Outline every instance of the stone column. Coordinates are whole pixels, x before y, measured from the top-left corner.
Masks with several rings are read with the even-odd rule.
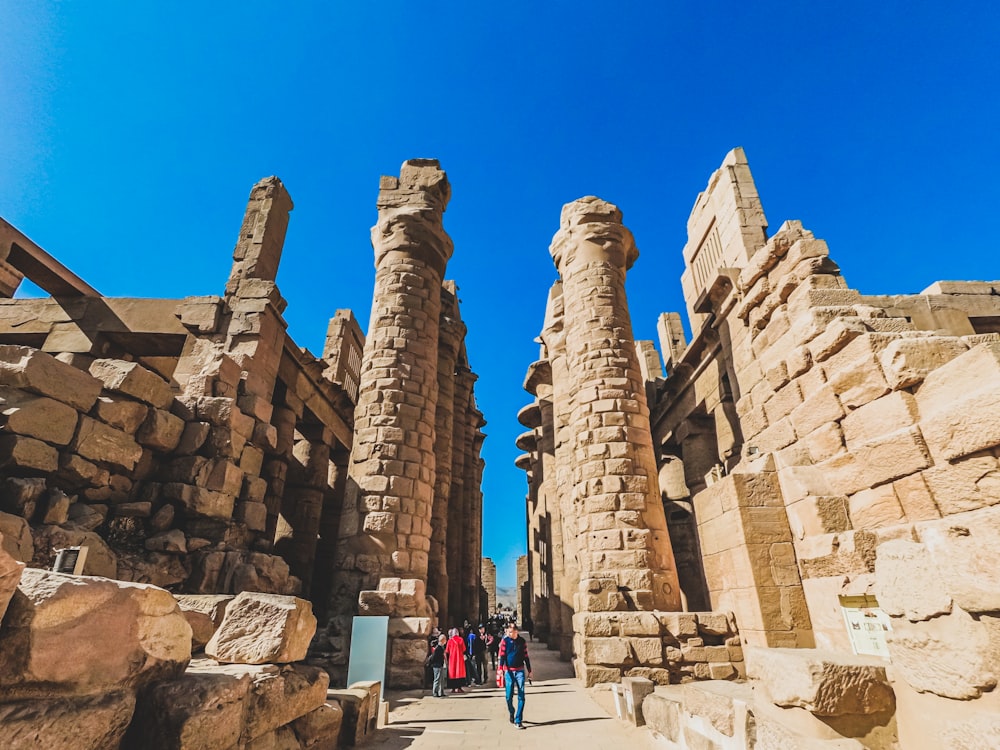
[[[444,624],[448,627],[460,626],[464,617],[471,617],[471,613],[465,612],[461,584],[463,579],[462,560],[463,541],[468,531],[464,502],[466,474],[465,466],[468,454],[467,445],[471,438],[471,429],[469,421],[472,389],[476,377],[466,365],[463,351],[456,366],[454,410],[452,478],[448,506],[448,527],[450,531],[446,542],[447,568],[450,584],[447,610],[450,620]]]
[[[412,160],[404,163],[399,177],[382,177],[378,200],[379,220],[372,230],[376,275],[372,314],[363,359],[348,482],[340,530],[338,564],[331,611],[350,615],[356,602],[360,614],[424,618],[427,622],[406,638],[394,638],[391,649],[388,685],[399,689],[423,684],[424,630],[430,628],[432,614],[425,598],[436,466],[434,450],[438,381],[438,332],[443,274],[454,247],[441,222],[450,196],[449,182],[436,160]]]
[[[436,470],[435,491],[432,512],[432,528],[427,587],[428,594],[435,597],[439,605],[439,622],[449,623],[449,594],[450,580],[448,575],[446,545],[449,515],[449,498],[451,488],[454,438],[455,368],[460,345],[465,336],[465,327],[458,318],[458,306],[454,282],[446,281],[441,291],[442,301],[438,355],[438,398],[435,425],[435,444]]]
[[[649,425],[649,412],[635,348],[625,292],[625,273],[639,255],[630,232],[623,226],[621,212],[613,205],[590,196],[565,205],[550,250],[562,280],[566,345],[566,371],[575,401],[569,424],[573,435],[571,491],[573,511],[578,523],[578,558],[581,579],[575,607],[577,612],[621,610],[680,610],[680,592],[663,509],[657,486],[657,472]]]
[[[463,554],[464,594],[469,618],[476,625],[480,616],[481,561],[482,551],[482,498],[481,487],[484,463],[480,455],[485,435],[479,428],[485,425],[481,412],[474,409],[472,439],[466,461],[466,525]]]

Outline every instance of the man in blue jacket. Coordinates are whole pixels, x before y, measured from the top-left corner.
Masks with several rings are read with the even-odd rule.
[[[507,627],[507,634],[501,641],[499,648],[498,660],[504,674],[505,692],[510,721],[515,724],[518,729],[525,729],[522,722],[525,699],[525,675],[529,680],[532,676],[530,660],[525,640],[519,636],[517,626],[512,624]],[[516,712],[513,703],[513,691],[516,685],[518,695],[518,700]]]

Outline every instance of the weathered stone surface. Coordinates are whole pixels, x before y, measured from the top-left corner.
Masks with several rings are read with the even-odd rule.
[[[32,560],[34,553],[34,545],[30,529],[26,520],[22,517],[6,513],[0,513],[0,549],[15,559],[22,562],[28,562]]]
[[[371,712],[369,691],[364,689],[349,689],[343,690],[329,690],[327,696],[327,702],[338,705],[342,712],[342,717],[340,737],[340,745],[344,747],[350,747],[362,742],[368,734],[368,718]]]
[[[3,544],[4,538],[0,531],[0,622],[6,612],[9,602],[16,590],[24,567],[23,563],[19,562],[6,551]]]
[[[174,450],[180,442],[185,426],[185,422],[171,413],[158,409],[152,409],[149,413],[145,421],[137,433],[136,437],[139,443],[155,450],[166,452]]]
[[[660,734],[671,742],[679,742],[682,732],[682,710],[680,701],[654,692],[644,699],[642,705],[642,712],[647,727]]]
[[[141,403],[125,399],[100,396],[91,411],[91,415],[113,427],[129,434],[134,434],[146,418],[149,407]]]
[[[173,399],[173,395],[168,384],[160,377],[137,363],[111,359],[97,359],[90,365],[90,374],[102,382],[105,389],[112,391],[117,391],[142,401],[158,409],[168,409]]]
[[[58,453],[55,448],[37,439],[15,434],[0,435],[0,468],[4,469],[6,473],[48,473],[55,472],[58,467]]]
[[[176,596],[178,604],[193,631],[193,644],[197,649],[205,646],[214,634],[223,619],[226,607],[234,597],[230,595],[204,595],[187,594]]]
[[[156,587],[97,578],[82,578],[29,568],[23,571],[19,588],[11,600],[0,639],[0,696],[10,699],[66,694],[86,694],[118,690],[176,676],[185,668],[191,656],[191,630],[170,593]]]
[[[126,471],[134,469],[142,454],[142,448],[130,435],[84,415],[80,420],[76,436],[71,445],[72,450],[93,461],[106,463]]]
[[[252,678],[249,696],[249,707],[245,737],[252,738],[260,737],[313,711],[325,703],[330,678],[321,668],[300,664],[283,666],[267,665],[249,670]]]
[[[951,613],[953,599],[947,592],[938,570],[925,545],[904,540],[890,540],[878,546],[875,568],[876,572],[876,594],[881,607],[889,616],[899,617],[903,616],[912,621],[926,620],[941,614]]]
[[[752,701],[752,691],[750,685],[721,681],[709,681],[689,684],[683,687],[683,705],[685,711],[693,716],[698,716],[709,723],[717,730],[726,736],[733,737],[736,733],[739,712],[736,704],[742,703],[744,707]]]
[[[291,726],[302,748],[313,748],[317,750],[337,750],[341,728],[343,720],[343,711],[338,704],[324,704],[292,722]]]
[[[872,714],[891,709],[894,705],[894,693],[888,682],[883,664],[875,659],[812,649],[763,648],[752,647],[745,649],[748,676],[759,681],[775,704],[782,706],[800,706],[819,716],[840,716],[848,714]]]
[[[915,393],[921,418],[920,426],[932,455],[939,460],[951,460],[1000,445],[1000,344],[980,344],[930,373]]]
[[[186,538],[183,532],[179,529],[173,529],[171,530],[157,534],[146,539],[144,545],[147,550],[181,554],[187,553]]]
[[[245,729],[251,676],[246,673],[235,673],[215,667],[210,663],[193,662],[191,669],[174,679],[156,682],[140,692],[136,706],[135,717],[128,732],[126,746],[151,750],[225,750],[238,747]]]
[[[62,362],[48,354],[29,347],[9,345],[0,345],[0,385],[20,388],[61,401],[79,411],[86,412],[92,407],[100,392],[101,383],[86,373]]]
[[[1000,611],[1000,509],[988,508],[968,514],[918,525],[918,536],[925,546],[944,591],[963,609],[973,613]]]
[[[974,718],[957,721],[949,721],[944,724],[940,734],[940,747],[950,750],[983,750],[1000,747],[1000,714],[983,712]]]
[[[245,746],[245,750],[300,750],[300,745],[292,727],[283,727],[249,741]]]
[[[106,750],[118,748],[132,717],[136,698],[130,690],[86,697],[72,697],[25,700],[0,704],[0,742],[5,750]],[[152,749],[151,744],[142,747]]]
[[[303,660],[317,625],[309,602],[295,597],[247,592],[242,592],[228,605],[222,623],[205,648],[206,654],[220,661],[245,664],[285,663]]]
[[[756,739],[755,750],[865,750],[865,745],[855,739],[848,738],[834,739],[828,739],[806,736],[780,723],[771,716],[756,716]]]
[[[967,344],[957,337],[920,337],[918,338],[903,338],[892,341],[880,354],[880,362],[887,380],[892,388],[897,390],[914,386],[924,380],[929,373],[965,352],[968,348]]]
[[[984,616],[978,621],[962,610],[957,609],[949,615],[937,617],[925,623],[909,623],[901,619],[894,621],[892,631],[886,635],[894,669],[914,688],[920,692],[929,692],[943,697],[966,700],[979,697],[984,691],[992,690],[997,684],[1000,661],[1000,625],[995,618]]]
[[[75,432],[78,416],[77,410],[55,399],[33,395],[16,389],[0,388],[0,423],[6,431],[35,438],[56,445],[66,445],[72,438]]]

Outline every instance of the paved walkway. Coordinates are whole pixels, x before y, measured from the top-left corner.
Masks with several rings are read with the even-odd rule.
[[[431,697],[429,691],[389,692],[390,724],[371,738],[365,745],[392,750],[460,750],[539,748],[546,750],[649,750],[659,747],[649,731],[627,726],[616,718],[612,718],[592,700],[574,677],[571,665],[558,660],[556,652],[546,650],[544,644],[532,643],[529,648],[535,681],[526,691],[525,730],[517,730],[509,721],[503,691],[490,682],[480,687],[474,686],[461,695],[447,693],[444,699]]]

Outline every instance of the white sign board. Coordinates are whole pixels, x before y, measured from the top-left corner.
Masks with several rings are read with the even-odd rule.
[[[879,608],[876,597],[868,595],[860,596],[841,596],[840,601],[847,631],[854,653],[890,658],[885,635],[892,630],[889,616]]]

